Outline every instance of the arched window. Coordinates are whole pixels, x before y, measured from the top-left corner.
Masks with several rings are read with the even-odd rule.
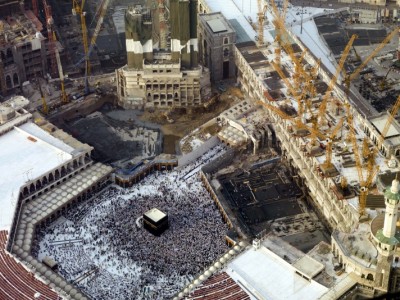
[[[9,90],[10,89],[13,87],[12,84],[11,76],[9,75],[7,75],[6,78],[6,86]]]
[[[19,84],[19,79],[17,73],[14,73],[13,78],[13,82],[14,86],[20,85]]]

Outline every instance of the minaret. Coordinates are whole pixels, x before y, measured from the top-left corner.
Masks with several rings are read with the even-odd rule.
[[[385,205],[386,207],[385,212],[384,225],[383,229],[378,230],[376,234],[376,238],[379,242],[377,246],[378,254],[378,258],[375,281],[376,287],[387,292],[388,288],[391,266],[398,241],[396,234],[396,226],[399,204],[400,204],[399,183],[397,177],[392,181],[392,185],[386,189],[384,196],[385,196]]]
[[[392,185],[385,193],[385,204],[386,208],[385,213],[385,217],[383,231],[383,235],[388,238],[392,238],[395,236],[396,230],[397,215],[399,204],[399,182],[396,174],[396,178],[393,180]]]

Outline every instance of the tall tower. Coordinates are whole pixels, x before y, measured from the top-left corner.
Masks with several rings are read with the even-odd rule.
[[[198,61],[198,51],[197,28],[197,0],[171,0],[170,5],[171,45],[172,60],[181,62],[181,67],[188,69],[197,67]]]
[[[197,7],[198,1],[196,0],[190,0],[189,11],[190,9],[190,57],[191,67],[195,69],[198,65],[198,49],[197,28]]]
[[[396,178],[392,181],[392,185],[386,189],[384,196],[385,196],[385,207],[386,205],[384,223],[383,229],[378,230],[376,234],[376,238],[379,242],[377,249],[378,249],[378,258],[375,282],[376,286],[387,292],[388,288],[391,266],[393,259],[393,255],[396,249],[396,247],[399,241],[396,235],[396,227],[398,210],[400,202],[399,186],[399,182],[396,175]]]
[[[179,62],[180,58],[180,37],[179,8],[179,0],[170,0],[170,20],[171,42],[171,48],[172,60],[176,62]]]
[[[164,49],[167,48],[167,34],[166,29],[165,10],[165,5],[164,1],[166,0],[158,0],[158,4],[159,24],[159,47],[160,49]]]

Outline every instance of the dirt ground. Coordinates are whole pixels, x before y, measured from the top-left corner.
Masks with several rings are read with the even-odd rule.
[[[214,98],[214,101],[206,108],[202,107],[196,108],[178,108],[167,110],[146,109],[144,112],[138,112],[136,115],[145,127],[152,124],[157,124],[161,125],[161,131],[163,135],[163,143],[162,148],[164,153],[173,154],[180,153],[179,144],[180,139],[201,125],[205,123],[244,98],[239,88],[229,87],[227,91]],[[116,109],[114,105],[116,101],[115,97],[108,95],[99,98],[89,97],[82,103],[72,103],[58,112],[54,112],[49,118],[55,125],[66,130],[66,126],[69,121],[81,118],[95,111],[102,110],[106,105],[109,110]],[[219,129],[217,125],[213,127],[204,130],[213,135],[217,133]],[[169,122],[164,114],[168,111],[168,117],[174,123]]]
[[[169,113],[169,117],[175,121],[173,123],[169,123],[164,115],[163,116],[164,111],[154,110],[145,110],[140,119],[142,121],[156,123],[162,125],[161,129],[164,135],[164,153],[176,153],[172,150],[177,148],[176,147],[177,142],[183,137],[201,125],[205,123],[244,98],[243,95],[238,88],[230,87],[227,91],[219,95],[213,104],[206,108],[187,109],[187,112],[183,109],[175,109]],[[209,129],[215,134],[214,129]]]

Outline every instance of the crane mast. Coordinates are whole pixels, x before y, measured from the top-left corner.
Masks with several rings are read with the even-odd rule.
[[[59,77],[60,81],[60,85],[61,95],[60,95],[62,104],[63,103],[67,103],[68,102],[68,98],[65,91],[64,78],[63,72],[62,65],[59,52],[57,47],[55,47],[55,53],[57,62]],[[54,38],[53,36],[54,41],[56,41],[56,37],[54,32],[53,31]]]
[[[84,89],[85,95],[90,93],[89,79],[90,71],[90,55],[93,48],[95,44],[103,22],[105,14],[107,10],[110,0],[103,0],[100,7],[99,17],[92,37],[90,41],[90,48],[89,48],[87,32],[86,21],[86,12],[83,11],[85,0],[82,0],[79,4],[78,0],[73,0],[73,14],[78,14],[81,20],[82,34],[84,52],[85,70],[85,91]]]
[[[48,47],[50,58],[50,70],[51,76],[56,76],[57,72],[57,64],[55,54],[55,42],[53,38],[53,32],[52,34],[54,21],[52,17],[52,10],[50,5],[48,5],[47,0],[43,0],[43,4],[45,12],[46,22],[48,37]]]

